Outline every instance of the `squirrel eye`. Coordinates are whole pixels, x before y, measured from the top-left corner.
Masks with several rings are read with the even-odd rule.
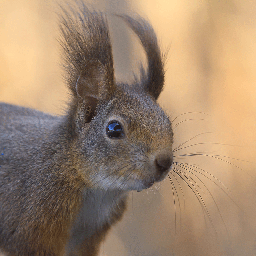
[[[106,133],[109,138],[122,138],[124,137],[124,133],[122,125],[120,124],[121,123],[115,120],[113,120],[109,122],[106,128]]]

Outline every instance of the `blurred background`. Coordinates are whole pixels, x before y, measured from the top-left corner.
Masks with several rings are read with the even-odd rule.
[[[135,36],[113,13],[139,14],[150,21],[156,32],[163,53],[168,52],[165,89],[158,102],[167,112],[173,122],[175,137],[175,160],[184,166],[174,170],[166,180],[149,190],[131,193],[128,210],[122,221],[115,226],[101,248],[101,256],[161,256],[178,255],[182,256],[203,255],[256,255],[256,175],[255,146],[256,136],[256,1],[230,0],[194,0],[190,1],[176,0],[113,0],[105,1],[95,0],[87,3],[107,13],[113,44],[116,77],[117,81],[131,81],[141,59],[145,63],[144,53]],[[58,7],[56,1],[44,0],[0,0],[0,100],[6,102],[33,108],[50,113],[60,115],[64,113],[68,99],[68,92],[62,78],[63,72],[61,68],[61,50],[58,44]],[[199,157],[191,154],[200,153]]]

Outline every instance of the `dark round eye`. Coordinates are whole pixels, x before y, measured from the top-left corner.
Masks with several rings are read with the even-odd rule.
[[[124,131],[122,125],[120,124],[121,123],[115,120],[113,120],[109,122],[106,128],[106,133],[109,138],[123,138],[124,136]]]

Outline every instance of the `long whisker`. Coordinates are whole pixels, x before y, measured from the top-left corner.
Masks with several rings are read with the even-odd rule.
[[[181,210],[179,197],[177,191],[177,190],[173,181],[171,177],[168,174],[168,177],[171,183],[172,189],[173,198],[174,202],[175,218],[175,233],[176,235],[177,223],[177,217],[176,219],[177,211],[176,204],[175,195],[175,193],[177,198],[180,211],[180,217],[181,215]],[[181,223],[181,216],[180,218],[180,225]]]
[[[184,203],[184,206],[183,206],[185,210],[185,197],[182,187],[180,183],[176,177],[176,176],[172,174],[172,173],[171,171],[169,175],[168,173],[168,176],[171,174],[177,183],[182,194]]]
[[[181,179],[182,180],[184,181],[194,194],[196,197],[201,206],[203,206],[203,210],[205,206],[206,208],[206,206],[203,199],[202,198],[199,192],[194,190],[194,184],[189,184],[187,180],[186,182],[186,178],[188,180],[187,176],[183,174],[185,173],[183,172],[179,169],[177,167],[173,167],[174,174],[175,172]]]
[[[218,213],[221,218],[222,221],[224,225],[228,235],[229,235],[229,232],[227,227],[220,210],[218,205],[214,197],[211,192],[207,187],[203,181],[197,176],[199,175],[194,174],[193,171],[196,171],[194,169],[188,166],[186,167],[183,165],[179,165],[181,168],[187,171],[192,174],[200,181],[211,197],[217,209]]]
[[[226,194],[226,195],[236,206],[237,207],[241,210],[242,210],[239,206],[234,200],[223,188],[224,187],[230,194],[231,192],[228,187],[226,187],[224,183],[215,176],[201,168],[195,165],[190,164],[186,163],[179,163],[177,162],[175,163],[182,167],[181,165],[185,165],[189,166],[186,168],[191,168],[191,170],[200,174],[206,178],[207,179],[214,183],[218,188],[222,190],[222,192]],[[217,184],[215,181],[215,179],[218,182]],[[210,177],[206,176],[209,175]]]
[[[200,133],[194,136],[186,141],[182,143],[178,146],[175,148],[173,149],[176,150],[181,147],[185,144],[192,140],[193,140],[199,136],[201,136],[206,134],[210,134],[213,132],[202,132],[204,133]]]
[[[176,119],[182,116],[190,114],[200,114],[209,115],[209,114],[202,112],[185,112],[177,116],[171,121],[172,123],[175,122]]]
[[[199,142],[194,144],[193,144],[185,146],[186,147],[181,147],[181,145],[173,149],[173,152],[175,152],[186,149],[192,147],[200,145],[214,145],[229,146],[236,147],[240,147],[242,146],[227,144],[212,142]],[[185,144],[184,142],[183,145]]]
[[[185,119],[179,122],[175,125],[174,125],[173,129],[175,129],[181,124],[185,122],[192,121],[205,121],[205,119]]]
[[[210,214],[205,202],[201,195],[197,189],[195,185],[195,184],[192,183],[187,174],[176,167],[173,167],[173,171],[182,179],[191,190],[196,197],[203,211],[207,216],[208,220],[210,221],[211,225],[213,228],[216,234],[217,234],[217,232],[213,224],[213,221]]]
[[[209,154],[202,152],[197,152],[193,153],[189,153],[181,154],[177,156],[175,156],[176,158],[179,157],[189,157],[200,156],[212,158],[219,160],[228,164],[242,171],[252,178],[254,177],[251,175],[246,171],[239,166],[229,161],[224,159],[225,158],[232,160],[240,161],[244,162],[251,163],[251,162],[230,157],[221,155],[217,155]]]

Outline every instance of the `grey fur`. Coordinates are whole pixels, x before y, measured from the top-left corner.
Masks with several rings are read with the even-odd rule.
[[[163,87],[163,64],[155,35],[152,28],[146,21],[122,16],[139,37],[148,56],[149,65],[147,75],[145,73],[142,80],[133,85],[116,84],[114,77],[113,60],[110,39],[106,19],[102,13],[91,11],[83,4],[79,4],[77,9],[63,10],[61,18],[62,44],[64,50],[67,83],[73,95],[66,116],[53,116],[34,110],[2,103],[0,107],[0,248],[9,255],[97,255],[100,243],[111,226],[121,218],[125,209],[128,191],[146,189],[156,182],[163,180],[167,174],[171,165],[173,136],[170,121],[156,101]],[[112,119],[121,123],[125,136],[119,139],[107,137],[106,128]]]

